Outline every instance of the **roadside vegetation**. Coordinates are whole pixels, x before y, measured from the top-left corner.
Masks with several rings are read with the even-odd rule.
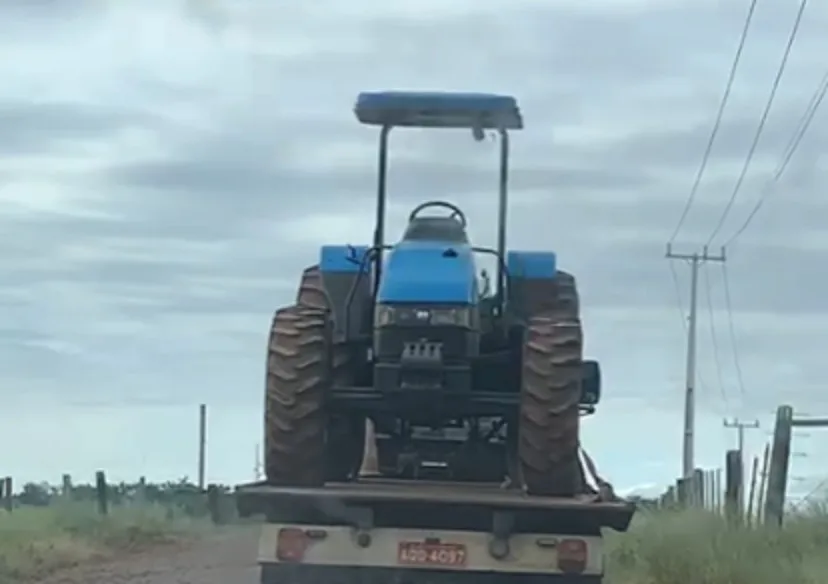
[[[730,524],[719,514],[700,510],[640,510],[627,534],[608,533],[607,584],[828,584],[828,505],[812,505],[806,509],[788,513],[783,530]],[[21,495],[16,496],[11,514],[0,507],[0,584],[20,583],[35,579],[60,569],[163,546],[179,544],[202,536],[216,529],[210,517],[205,498],[195,487],[183,480],[177,483],[141,486],[140,495],[135,485],[110,485],[110,503],[107,515],[99,513],[94,486],[78,486],[68,498],[47,485],[27,485]],[[224,489],[221,505],[225,519],[235,523],[232,500]]]
[[[0,584],[15,583],[38,578],[60,569],[166,545],[174,545],[200,536],[214,529],[202,495],[184,483],[163,487],[151,486],[150,497],[114,496],[106,514],[101,514],[92,487],[81,487],[70,497],[58,496],[45,485],[27,485],[23,494],[17,497],[12,512],[0,508]],[[128,495],[131,490],[124,488],[122,492]],[[117,493],[119,486],[109,487]]]
[[[612,534],[608,537],[609,549],[606,584],[828,584],[828,508],[822,505],[812,505],[808,509],[791,512],[787,517],[783,529],[729,525],[722,515],[700,510],[672,511],[642,511],[627,534]]]

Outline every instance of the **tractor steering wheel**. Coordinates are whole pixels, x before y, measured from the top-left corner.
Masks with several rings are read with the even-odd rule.
[[[465,230],[467,223],[466,215],[454,204],[444,201],[435,200],[433,201],[428,201],[419,205],[412,210],[409,216],[409,222],[412,222],[424,210],[431,207],[439,207],[447,209],[451,211],[450,219],[456,218]]]

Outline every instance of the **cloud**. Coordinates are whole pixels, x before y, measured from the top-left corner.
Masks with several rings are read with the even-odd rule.
[[[0,77],[0,209],[0,273],[0,361],[4,396],[19,403],[127,403],[138,398],[171,403],[260,404],[265,335],[272,310],[291,301],[302,268],[314,262],[320,243],[370,241],[374,211],[376,131],[357,125],[350,110],[359,90],[393,88],[501,91],[518,95],[528,128],[513,136],[509,243],[516,248],[557,250],[562,267],[577,274],[582,293],[589,351],[604,362],[607,396],[661,412],[678,442],[685,339],[664,246],[680,214],[708,137],[746,9],[741,3],[629,0],[585,4],[561,0],[436,2],[264,4],[246,1],[164,2],[153,0],[102,7],[89,1],[54,8],[13,2],[0,8]],[[790,167],[746,232],[728,250],[728,277],[745,393],[740,392],[732,351],[722,267],[711,263],[702,269],[699,310],[700,408],[708,414],[769,412],[783,399],[805,409],[828,408],[817,387],[827,372],[821,354],[828,317],[828,280],[819,269],[828,254],[822,218],[828,210],[822,187],[828,175],[825,117],[819,113]],[[422,200],[448,198],[467,209],[475,242],[491,246],[495,237],[497,147],[474,142],[464,133],[409,131],[392,134],[389,234],[400,234],[408,210]],[[676,246],[691,251],[707,239],[733,189],[795,13],[782,2],[761,3],[707,173]],[[810,6],[747,180],[712,250],[737,230],[762,194],[821,75],[827,9]],[[598,417],[623,428],[637,413],[608,404]],[[629,476],[629,486],[660,479],[673,462],[666,460],[654,476]],[[675,264],[685,308],[690,270]],[[608,450],[613,442],[596,430],[589,435]]]

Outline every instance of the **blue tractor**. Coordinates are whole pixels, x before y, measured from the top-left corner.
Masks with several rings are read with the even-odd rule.
[[[509,130],[521,130],[524,122],[515,97],[494,94],[395,92],[366,92],[359,95],[354,110],[359,122],[380,127],[376,221],[372,245],[323,245],[317,263],[304,271],[295,304],[276,311],[272,324],[267,365],[265,429],[265,462],[267,481],[278,485],[307,486],[357,479],[365,448],[367,425],[379,455],[379,472],[386,477],[407,478],[437,477],[465,481],[506,481],[533,494],[572,496],[584,489],[584,475],[579,458],[579,417],[594,410],[600,395],[599,363],[584,360],[578,294],[573,276],[558,269],[555,252],[507,250],[507,194],[509,159]],[[472,246],[463,211],[448,201],[427,201],[412,210],[401,240],[388,244],[385,232],[389,134],[394,127],[465,128],[480,142],[488,131],[499,135],[500,169],[496,249]],[[497,266],[493,284],[474,261],[480,253],[493,256]]]

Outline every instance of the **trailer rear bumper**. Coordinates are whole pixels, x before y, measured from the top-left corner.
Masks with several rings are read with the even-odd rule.
[[[459,572],[452,570],[401,570],[393,568],[385,568],[350,566],[317,566],[265,563],[260,565],[261,575],[260,584],[602,584],[603,580],[601,575],[538,574],[522,574],[474,571]]]
[[[450,530],[381,528],[363,532],[351,528],[322,525],[266,524],[262,529],[257,560],[262,570],[263,582],[283,584],[318,582],[328,584],[450,583],[455,584],[464,580],[470,584],[515,582],[529,584],[580,582],[599,582],[604,571],[603,542],[601,536],[573,537],[562,534],[515,534],[503,541],[502,553],[496,555],[492,550],[493,537],[488,533]],[[579,550],[577,567],[567,553],[574,543]]]
[[[263,515],[271,522],[387,527],[438,529],[452,529],[491,532],[495,524],[508,524],[512,533],[564,533],[584,535],[598,535],[604,527],[626,532],[635,511],[634,502],[604,502],[591,495],[575,498],[561,498],[530,496],[514,489],[504,489],[492,484],[375,479],[348,483],[332,483],[319,488],[285,487],[256,483],[239,487],[236,492],[238,510],[241,516]]]

